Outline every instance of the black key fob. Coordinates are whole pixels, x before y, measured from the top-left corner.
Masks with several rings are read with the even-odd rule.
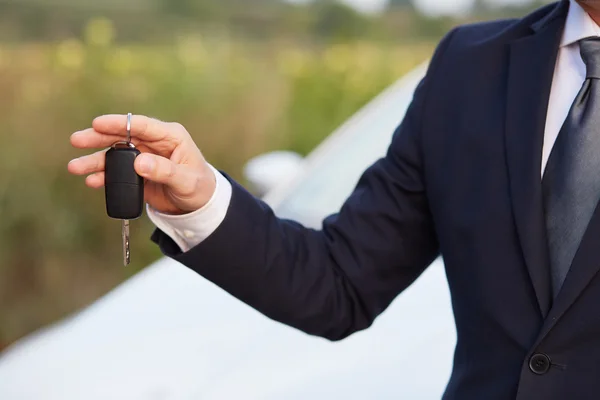
[[[128,220],[132,220],[141,217],[143,213],[144,195],[144,179],[137,174],[134,168],[134,162],[136,157],[141,153],[134,145],[129,142],[118,142],[109,149],[106,154],[105,165],[105,190],[106,208],[108,216],[115,219]]]

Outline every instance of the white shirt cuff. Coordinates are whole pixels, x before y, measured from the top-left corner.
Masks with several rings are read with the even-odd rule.
[[[216,180],[216,186],[214,194],[206,205],[200,209],[191,213],[180,215],[172,215],[161,213],[147,205],[147,212],[150,219],[156,227],[169,236],[180,248],[182,252],[186,252],[203,242],[206,239],[218,228],[225,218],[231,200],[232,192],[232,187],[230,182],[218,171],[211,165],[209,165],[215,174]]]

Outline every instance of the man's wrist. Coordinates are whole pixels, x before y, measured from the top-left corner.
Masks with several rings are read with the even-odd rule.
[[[184,253],[202,242],[207,238],[220,226],[226,215],[231,200],[232,190],[231,183],[217,170],[211,165],[209,165],[214,172],[216,183],[215,190],[212,196],[206,204],[201,208],[195,211],[184,214],[172,214],[162,213],[149,206],[147,208],[148,215],[155,226],[173,239]]]

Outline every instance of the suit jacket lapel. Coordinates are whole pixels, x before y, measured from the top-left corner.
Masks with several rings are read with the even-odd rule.
[[[594,277],[600,270],[600,262],[598,259],[598,250],[600,247],[600,207],[597,207],[573,261],[571,268],[548,316],[545,321],[535,346],[541,341],[556,324],[568,309],[577,299],[582,293]]]
[[[547,16],[533,25],[531,34],[514,42],[511,46],[508,82],[506,130],[506,147],[512,200],[517,231],[528,270],[539,305],[541,313],[544,317],[548,314],[552,299],[547,241],[542,199],[541,172],[542,151],[548,105],[554,71],[560,42],[568,9],[568,1],[562,1]]]

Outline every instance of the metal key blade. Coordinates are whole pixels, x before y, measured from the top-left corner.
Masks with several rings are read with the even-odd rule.
[[[122,220],[122,235],[123,251],[123,255],[124,267],[130,264],[130,220]]]

